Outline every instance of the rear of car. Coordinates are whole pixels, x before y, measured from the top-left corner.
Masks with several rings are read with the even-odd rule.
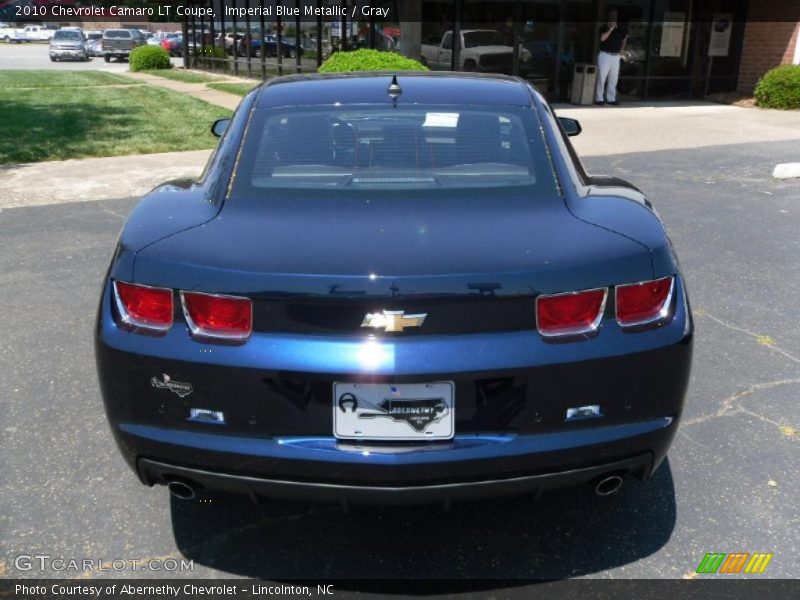
[[[389,96],[390,77],[309,81],[278,80],[244,98],[200,184],[174,184],[156,191],[137,208],[123,233],[102,294],[96,334],[97,366],[107,414],[122,453],[145,484],[169,484],[183,496],[201,489],[223,489],[258,496],[382,503],[424,502],[483,497],[594,482],[600,494],[613,491],[623,476],[647,478],[664,458],[680,418],[691,358],[692,325],[683,282],[658,218],[643,204],[588,191],[579,199],[571,189],[566,141],[543,100],[524,84],[510,79],[455,78],[437,83],[435,78],[407,76]]]
[[[62,29],[55,32],[49,43],[49,56],[51,61],[70,60],[77,60],[86,61],[90,60],[87,46],[87,42],[82,31],[77,29]]]
[[[144,38],[138,30],[130,29],[109,29],[104,31],[102,41],[102,50],[105,61],[108,62],[113,58],[120,60],[128,60],[130,53],[133,49],[146,43]]]

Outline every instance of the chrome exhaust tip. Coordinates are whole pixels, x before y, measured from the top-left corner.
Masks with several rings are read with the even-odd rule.
[[[190,484],[180,481],[170,481],[167,486],[169,491],[173,496],[182,500],[190,500],[196,497],[196,491]]]
[[[610,475],[599,480],[595,487],[595,493],[599,496],[607,496],[615,493],[622,487],[623,481],[622,477],[615,475]]]

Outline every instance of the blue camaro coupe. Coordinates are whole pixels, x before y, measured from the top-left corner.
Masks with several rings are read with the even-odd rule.
[[[301,75],[274,79],[248,93],[231,119],[216,121],[212,130],[222,138],[200,179],[168,181],[142,198],[126,222],[103,286],[96,327],[97,368],[108,419],[122,454],[144,484],[164,484],[183,499],[205,490],[241,491],[255,499],[282,497],[350,503],[428,503],[541,491],[566,485],[591,484],[601,496],[615,492],[626,478],[647,479],[663,460],[677,429],[690,370],[693,326],[684,280],[662,222],[640,190],[619,179],[586,174],[567,137],[581,132],[577,121],[558,117],[532,86],[518,78],[469,74],[373,74]]]

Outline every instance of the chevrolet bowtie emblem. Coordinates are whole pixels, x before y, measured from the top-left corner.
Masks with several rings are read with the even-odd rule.
[[[403,311],[391,311],[385,310],[379,313],[368,313],[365,317],[361,325],[363,327],[369,327],[379,329],[383,329],[387,332],[401,332],[407,327],[418,327],[422,325],[427,315],[428,314],[419,314],[405,315]]]

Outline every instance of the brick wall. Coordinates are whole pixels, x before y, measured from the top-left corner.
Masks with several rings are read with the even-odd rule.
[[[738,90],[744,93],[751,93],[760,77],[768,70],[778,65],[791,63],[794,57],[795,49],[800,31],[800,3],[795,0],[750,0],[748,14],[743,43],[739,73]]]

